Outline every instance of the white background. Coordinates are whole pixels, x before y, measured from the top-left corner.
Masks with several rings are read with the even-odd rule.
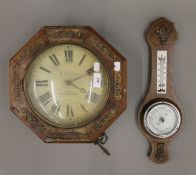
[[[0,0],[0,175],[158,175],[195,175],[196,159],[196,155],[195,151],[196,145],[196,112],[195,101],[196,97],[195,93],[196,87],[195,77],[196,69],[196,57],[195,53],[196,47],[196,0],[81,0]],[[106,146],[110,151],[112,155],[108,157],[103,154],[100,149],[92,144],[45,144],[9,110],[8,73],[8,63],[10,58],[44,25],[91,25],[123,55],[128,59],[128,105],[127,109],[119,119],[115,121],[111,127],[107,130],[109,140]],[[138,128],[136,121],[136,113],[138,105],[145,93],[147,87],[149,51],[144,35],[149,23],[162,15],[173,21],[179,34],[179,38],[174,49],[174,83],[178,97],[184,107],[185,117],[185,124],[183,130],[172,143],[171,148],[171,153],[172,157],[171,161],[163,165],[157,165],[151,162],[147,157],[148,147],[148,143]]]

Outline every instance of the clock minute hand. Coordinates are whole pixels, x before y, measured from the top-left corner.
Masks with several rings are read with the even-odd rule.
[[[92,74],[90,73],[94,72],[93,67],[92,67],[88,69],[84,75],[77,77],[71,80],[67,80],[66,82],[68,82],[66,84],[72,83],[73,82],[86,76]]]

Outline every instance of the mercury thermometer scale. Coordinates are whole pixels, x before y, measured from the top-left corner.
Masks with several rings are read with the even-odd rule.
[[[157,51],[157,93],[160,94],[164,94],[166,93],[167,85],[167,80],[166,82],[167,78],[167,51]]]

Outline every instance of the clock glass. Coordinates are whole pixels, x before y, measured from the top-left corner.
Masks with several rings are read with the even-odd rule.
[[[72,128],[81,126],[90,122],[101,112],[108,98],[109,90],[109,80],[106,69],[98,57],[88,49],[82,46],[74,44],[58,44],[60,45],[55,45],[46,49],[35,58],[28,68],[25,78],[25,83],[26,95],[29,103],[39,117],[40,117],[45,121],[54,126],[65,128]]]
[[[174,134],[178,129],[180,127],[181,119],[180,114],[178,110],[175,106],[170,103],[166,102],[159,102],[152,104],[146,111],[144,115],[144,125],[148,132],[150,132],[153,136],[161,138],[165,138],[170,136]]]

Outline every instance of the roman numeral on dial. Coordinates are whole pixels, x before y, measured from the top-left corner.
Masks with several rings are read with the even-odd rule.
[[[68,63],[72,63],[73,61],[73,50],[65,50],[65,62]]]
[[[41,66],[40,69],[48,73],[51,73],[51,71]]]
[[[51,96],[50,92],[47,92],[45,93],[39,97],[39,101],[40,100],[42,104],[46,106],[52,99],[52,94]]]
[[[87,99],[94,103],[97,103],[100,98],[100,95],[97,94],[93,92],[89,93],[91,92],[89,92],[86,97]]]
[[[36,81],[35,84],[37,86],[48,86],[48,80],[43,80],[39,81]]]
[[[49,56],[50,59],[55,66],[59,66],[60,64],[55,54],[51,55],[53,56]]]
[[[73,108],[69,105],[67,105],[67,117],[74,117]]]
[[[57,104],[53,104],[53,106],[51,108],[50,112],[57,114],[60,110],[61,106],[60,104],[55,105]]]
[[[88,74],[90,74],[94,72],[94,68],[93,67],[89,68],[86,72]]]
[[[82,65],[83,62],[86,56],[86,54],[84,54],[80,61],[78,65]]]
[[[88,112],[87,108],[82,104],[80,102],[80,105],[83,110],[83,111]]]

